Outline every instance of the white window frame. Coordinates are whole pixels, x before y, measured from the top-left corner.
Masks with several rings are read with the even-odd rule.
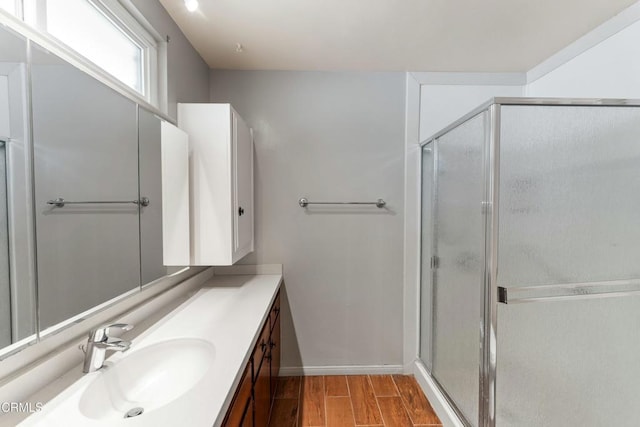
[[[164,112],[166,111],[166,70],[166,43],[160,35],[148,22],[129,0],[85,0],[98,9],[115,27],[142,48],[142,66],[143,94],[137,91],[103,69],[82,54],[47,32],[46,0],[15,0],[23,5],[17,9],[24,11],[24,21],[43,32],[50,38],[63,45],[75,54],[76,59],[87,64],[92,68],[100,70],[116,85]]]

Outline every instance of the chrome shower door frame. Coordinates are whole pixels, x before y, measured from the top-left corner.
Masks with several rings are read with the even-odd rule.
[[[498,255],[499,207],[499,166],[500,144],[500,104],[495,103],[488,108],[488,126],[486,126],[484,178],[485,182],[485,194],[483,203],[485,220],[485,249],[483,279],[483,297],[482,318],[480,322],[480,341],[481,345],[480,366],[480,397],[478,426],[489,427],[494,427],[496,420],[496,382],[497,360],[497,277]]]

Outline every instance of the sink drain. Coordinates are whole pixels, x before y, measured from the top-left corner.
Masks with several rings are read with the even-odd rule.
[[[144,412],[144,408],[140,407],[136,407],[136,408],[131,409],[125,413],[124,418],[128,418],[135,417],[140,415]]]

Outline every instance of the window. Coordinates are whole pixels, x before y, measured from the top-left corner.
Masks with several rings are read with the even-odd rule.
[[[157,104],[158,47],[156,38],[146,29],[116,0],[24,0],[26,21],[44,31],[93,63],[139,94],[152,104]]]
[[[16,14],[16,0],[0,0],[0,9],[2,9],[14,15]]]

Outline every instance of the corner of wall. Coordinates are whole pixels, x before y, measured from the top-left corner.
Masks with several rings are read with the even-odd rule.
[[[525,95],[529,96],[529,85],[536,81],[553,72],[582,54],[640,20],[640,2],[637,2],[632,5],[562,49],[540,63],[526,73]]]
[[[420,237],[419,233],[420,217],[419,142],[420,128],[420,84],[413,73],[407,72],[406,76],[405,111],[405,168],[404,245],[404,252],[403,279],[404,283],[403,308],[403,363],[405,372],[412,372],[414,361],[418,355],[419,347],[419,305]]]

